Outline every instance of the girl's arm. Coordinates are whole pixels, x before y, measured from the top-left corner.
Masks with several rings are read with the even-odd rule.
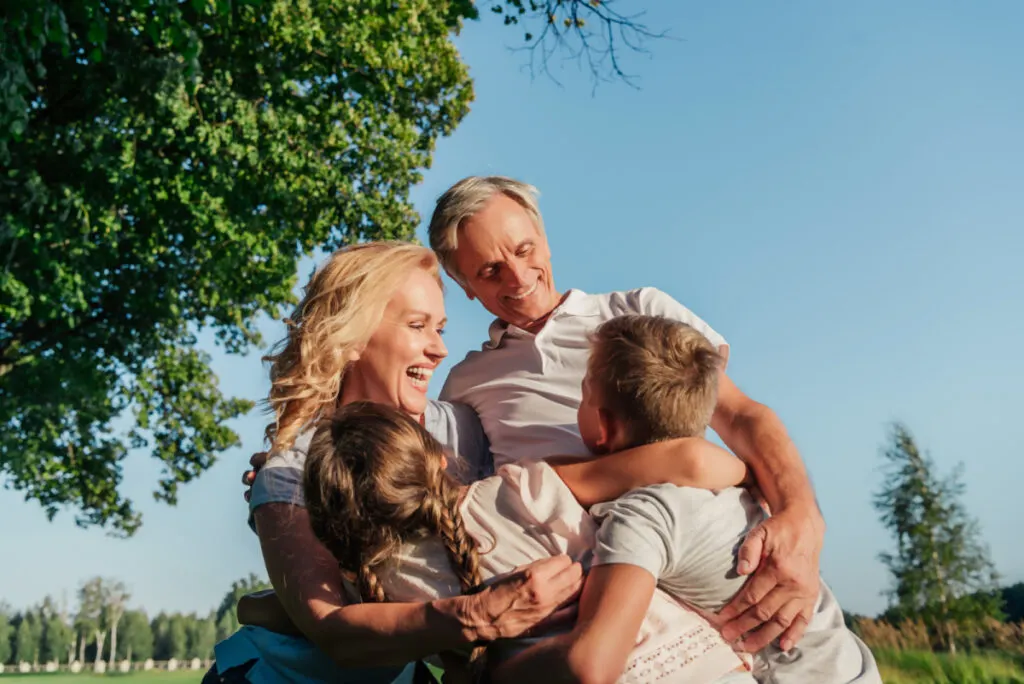
[[[595,504],[613,500],[636,488],[653,484],[667,483],[704,489],[717,490],[746,483],[750,477],[747,465],[727,451],[702,438],[694,437],[663,441],[593,458],[585,461],[570,462],[549,460],[549,463],[573,493],[581,505],[587,508]]]
[[[363,603],[346,605],[342,595],[341,575],[336,562],[312,532],[307,511],[301,506],[270,502],[255,508],[255,521],[269,577],[283,608],[297,629],[342,667],[359,667],[401,664],[438,652],[463,647],[474,642],[517,636],[547,617],[577,592],[582,581],[581,567],[563,556],[542,560],[477,594],[436,600],[425,603]]]

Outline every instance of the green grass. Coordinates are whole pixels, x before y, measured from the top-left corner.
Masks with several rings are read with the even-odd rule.
[[[77,674],[67,673],[12,674],[6,673],[0,675],[0,684],[16,683],[21,684],[140,684],[175,684],[187,682],[200,682],[206,670],[180,670],[173,672],[152,670],[124,674],[114,673],[107,675],[81,673]]]
[[[875,656],[886,684],[1024,684],[1024,668],[1019,660],[1002,654],[972,654],[955,656],[919,651],[896,651],[876,650]]]

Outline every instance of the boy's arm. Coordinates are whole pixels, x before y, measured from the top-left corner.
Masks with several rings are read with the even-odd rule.
[[[598,565],[589,571],[580,601],[579,614],[576,626],[570,634],[548,639],[522,652],[497,668],[493,673],[495,684],[511,684],[524,681],[567,682],[583,684],[612,684],[618,679],[626,665],[655,590],[656,581],[651,573],[637,566],[622,564]]]
[[[648,485],[666,483],[703,489],[716,490],[741,484],[748,480],[748,470],[744,462],[723,449],[701,438],[681,438],[642,446],[582,461],[571,462],[565,459],[549,459],[548,462],[569,488],[582,506],[588,508],[595,504],[613,500],[634,489]]]

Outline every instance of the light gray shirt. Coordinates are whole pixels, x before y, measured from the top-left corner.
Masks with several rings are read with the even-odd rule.
[[[627,564],[643,568],[656,578],[660,587],[691,606],[709,612],[718,612],[742,587],[746,579],[735,572],[737,552],[748,532],[762,520],[765,514],[745,489],[729,488],[719,492],[662,484],[635,489],[617,500],[591,507],[591,514],[600,522],[593,565]],[[760,684],[882,684],[873,656],[860,639],[845,627],[841,609],[829,587],[823,582],[815,612],[805,634],[796,647],[786,653],[771,645],[756,655],[754,675]]]
[[[488,441],[477,415],[471,408],[463,404],[429,400],[424,413],[424,428],[440,442],[448,457],[448,470],[462,482],[476,481],[493,473]],[[299,435],[291,449],[273,453],[258,473],[252,487],[249,505],[249,523],[255,532],[253,513],[260,505],[276,502],[288,503],[304,507],[303,471],[308,449],[314,430],[307,430]]]

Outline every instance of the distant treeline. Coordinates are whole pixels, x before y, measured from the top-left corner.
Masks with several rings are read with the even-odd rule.
[[[212,659],[215,644],[238,629],[235,607],[240,595],[270,586],[254,574],[232,584],[219,605],[205,615],[160,612],[151,619],[144,610],[127,608],[130,595],[123,582],[98,577],[90,579],[80,587],[75,611],[48,596],[39,606],[16,612],[0,602],[0,664],[32,663],[107,662],[111,668],[119,661],[169,660]]]

